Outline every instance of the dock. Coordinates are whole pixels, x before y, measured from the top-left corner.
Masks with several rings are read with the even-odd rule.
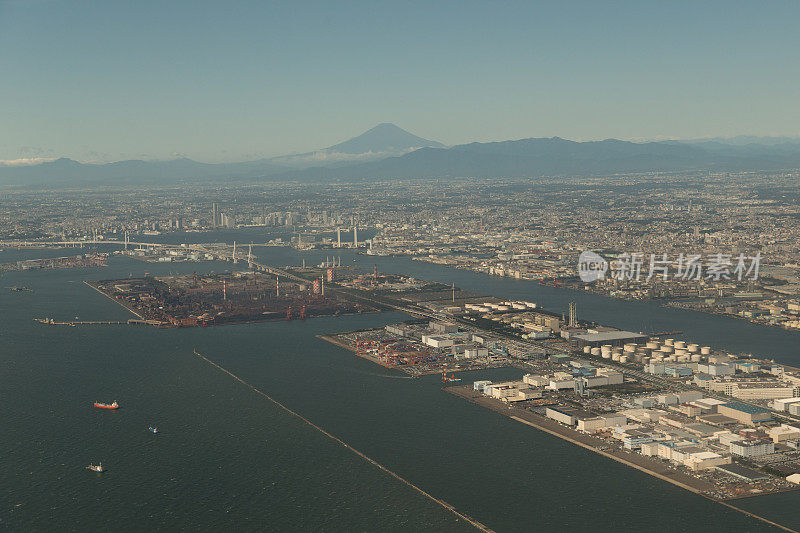
[[[122,321],[57,321],[51,318],[34,318],[33,320],[39,323],[47,325],[76,327],[77,326],[106,325],[142,325],[159,327],[164,326],[164,323],[158,321],[139,319],[130,319]]]

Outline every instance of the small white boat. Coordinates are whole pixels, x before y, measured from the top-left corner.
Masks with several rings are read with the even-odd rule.
[[[104,467],[103,469],[102,463],[100,463],[97,465],[90,464],[90,465],[86,467],[87,469],[95,472],[102,473],[104,472]]]
[[[156,434],[158,433],[158,428],[153,426],[151,426],[147,428],[151,433]]]

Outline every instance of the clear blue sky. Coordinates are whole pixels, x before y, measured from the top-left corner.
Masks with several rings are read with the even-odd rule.
[[[575,139],[729,136],[740,134],[796,136],[800,131],[800,1],[759,1],[503,2],[437,1],[308,2],[93,1],[0,0],[0,160],[64,156],[85,160],[170,157],[179,154],[203,161],[240,160],[322,148],[360,133],[380,122],[393,122],[413,133],[449,144],[553,135]]]

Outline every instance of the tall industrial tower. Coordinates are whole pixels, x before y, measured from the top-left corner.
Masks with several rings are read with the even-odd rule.
[[[357,225],[354,225],[353,228],[353,236],[354,234],[353,241],[353,246],[354,248],[358,248],[358,237],[357,233],[358,229],[357,230]]]
[[[569,327],[573,328],[577,326],[577,311],[575,302],[569,302]]]

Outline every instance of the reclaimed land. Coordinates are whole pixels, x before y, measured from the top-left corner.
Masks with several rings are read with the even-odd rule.
[[[342,340],[339,336],[354,333],[358,333],[358,331],[353,331],[349,332],[345,332],[332,335],[321,334],[316,337],[354,353],[357,356],[384,367],[399,370],[413,377],[418,377],[422,375],[433,375],[442,373],[442,369],[433,369],[427,370],[414,366],[412,372],[411,367],[387,365],[383,363],[377,355],[367,352],[360,352],[354,349],[352,345],[347,342]],[[367,329],[362,331],[371,331],[371,329]]]
[[[690,491],[724,506],[787,532],[797,533],[796,530],[735,506],[727,502],[760,495],[730,497],[722,499],[709,495],[705,491],[714,488],[711,484],[671,469],[664,464],[645,456],[619,450],[609,449],[607,444],[601,440],[565,427],[554,421],[533,412],[509,406],[501,401],[487,397],[466,385],[443,387],[444,391],[506,416],[516,421],[533,427],[604,456]]]
[[[365,352],[361,353],[354,349],[354,347],[347,342],[343,341],[339,336],[349,333],[357,333],[357,331],[341,333],[334,335],[329,335],[323,334],[317,335],[317,337],[354,353],[358,356],[385,367],[390,368],[383,364],[377,356],[373,354]]]
[[[540,414],[511,406],[499,400],[485,396],[468,385],[447,386],[443,389],[449,393],[528,425],[619,462],[690,491],[710,498],[716,501],[731,500],[754,497],[765,494],[740,495],[723,498],[709,496],[707,492],[714,490],[714,485],[673,469],[661,462],[634,452],[609,448],[608,444],[600,439],[566,427]]]
[[[443,388],[447,392],[526,424],[610,458],[696,493],[701,494],[714,488],[712,484],[689,476],[671,469],[662,463],[638,454],[609,449],[607,443],[600,439],[570,429],[546,417],[530,411],[510,406],[502,401],[485,396],[479,392],[475,391],[471,385],[460,385]]]

